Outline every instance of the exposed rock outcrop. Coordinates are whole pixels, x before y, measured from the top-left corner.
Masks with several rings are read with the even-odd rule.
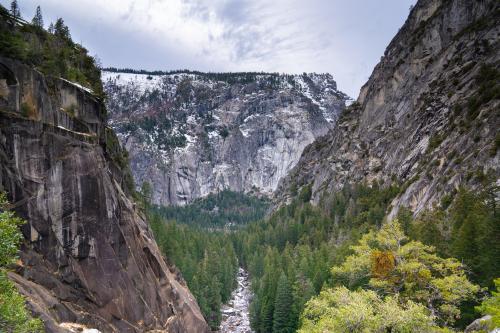
[[[85,89],[68,81],[46,77],[31,68],[16,61],[0,57],[0,189],[7,192],[18,214],[29,222],[22,230],[26,239],[21,252],[19,268],[9,275],[28,299],[30,307],[45,321],[47,332],[69,332],[70,323],[76,323],[105,332],[142,332],[153,330],[164,332],[207,332],[208,328],[193,297],[176,271],[165,263],[145,219],[135,208],[128,193],[127,162],[113,132],[105,126],[105,106]]]
[[[436,0],[420,0],[412,10],[406,22],[388,46],[383,57],[364,86],[356,103],[340,116],[336,130],[306,148],[297,166],[281,184],[276,196],[277,204],[287,202],[296,188],[306,185],[312,185],[313,201],[317,202],[322,194],[337,190],[347,182],[374,181],[404,184],[399,195],[393,202],[392,217],[400,206],[408,206],[416,213],[439,202],[443,195],[452,193],[460,185],[475,186],[487,178],[498,179],[499,154],[500,76],[499,24],[500,12],[498,1]]]
[[[490,331],[492,316],[490,315],[486,315],[486,316],[479,318],[475,320],[469,325],[466,328],[464,332],[465,333],[484,332],[488,332],[497,333],[500,329],[495,329]]]
[[[336,84],[330,74],[285,75],[250,73],[176,73],[157,75],[105,72],[104,80],[111,125],[130,154],[131,167],[138,185],[147,180],[153,186],[153,201],[158,204],[185,204],[197,198],[225,189],[269,195],[275,190],[279,182],[293,167],[299,159],[304,147],[331,129],[338,115],[345,106],[347,96],[337,90]]]

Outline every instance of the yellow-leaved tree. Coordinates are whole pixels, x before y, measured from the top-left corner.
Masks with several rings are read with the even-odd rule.
[[[451,258],[442,258],[436,255],[433,247],[407,239],[398,221],[395,220],[384,224],[379,231],[372,231],[364,235],[356,246],[351,247],[354,253],[346,258],[344,263],[331,269],[333,280],[336,288],[327,289],[308,303],[302,317],[302,331],[312,323],[327,322],[335,327],[347,327],[346,323],[352,321],[356,314],[364,314],[361,321],[368,325],[367,332],[410,332],[404,328],[408,324],[413,325],[411,332],[436,331],[453,324],[460,316],[460,306],[462,302],[475,299],[481,288],[467,280],[465,268],[458,260]],[[399,321],[389,328],[382,325],[389,319],[380,320],[388,312],[395,314]],[[334,332],[365,332],[357,329],[338,329]],[[414,326],[415,318],[419,318],[423,326]],[[340,298],[344,303],[328,300]],[[336,311],[334,316],[329,312]],[[343,298],[338,295],[348,295]],[[324,317],[327,312],[329,318]],[[336,306],[335,310],[329,309]]]

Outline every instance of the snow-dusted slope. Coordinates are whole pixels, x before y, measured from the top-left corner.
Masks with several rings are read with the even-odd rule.
[[[279,181],[297,162],[305,146],[332,128],[340,111],[344,108],[347,96],[337,90],[336,84],[330,74],[287,75],[246,73],[230,74],[178,73],[163,75],[157,75],[104,72],[103,79],[108,97],[109,123],[117,132],[121,141],[130,153],[131,165],[137,184],[147,181],[153,186],[153,202],[160,204],[184,204],[194,199],[225,188],[237,191],[271,194],[276,188]]]

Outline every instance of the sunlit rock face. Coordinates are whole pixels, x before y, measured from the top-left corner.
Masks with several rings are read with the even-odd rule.
[[[185,204],[196,198],[225,189],[269,195],[276,189],[279,182],[296,164],[304,148],[317,138],[325,134],[333,127],[339,113],[344,109],[347,96],[338,90],[332,76],[328,74],[283,75],[246,73],[226,74],[188,73],[184,72],[162,75],[135,74],[115,72],[104,72],[105,89],[108,95],[107,103],[110,114],[109,124],[115,129],[122,144],[129,151],[132,170],[138,186],[147,181],[153,186],[153,201],[158,204]]]
[[[77,328],[91,332],[121,332],[133,333],[154,330],[161,332],[207,332],[208,328],[195,300],[175,268],[167,265],[155,242],[153,235],[142,213],[137,210],[130,194],[131,190],[126,159],[115,135],[105,124],[106,112],[102,102],[80,86],[64,80],[46,77],[29,67],[11,59],[0,57],[0,84],[4,86],[0,93],[0,191],[7,192],[17,214],[29,222],[22,228],[25,237],[17,268],[8,275],[27,298],[29,306],[45,323],[47,332],[68,333]]]

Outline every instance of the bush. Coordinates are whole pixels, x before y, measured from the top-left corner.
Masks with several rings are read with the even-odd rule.
[[[31,318],[25,306],[25,299],[17,290],[12,282],[8,278],[4,269],[0,269],[0,331],[3,332],[30,333],[39,332],[43,332],[43,323],[38,319]]]
[[[429,153],[431,152],[439,146],[444,140],[444,136],[437,134],[435,134],[430,138],[429,143],[427,149],[427,153]]]
[[[31,111],[29,105],[26,103],[22,103],[20,108],[20,112],[22,116],[28,118],[30,114]]]
[[[25,306],[25,299],[17,290],[14,285],[7,277],[7,266],[13,263],[17,258],[18,248],[22,239],[22,235],[18,227],[26,222],[21,219],[14,216],[14,213],[8,210],[8,204],[5,194],[0,193],[0,332],[32,333],[37,332],[42,332],[43,328],[42,322],[38,319],[32,318]]]
[[[500,71],[492,65],[487,64],[483,64],[479,70],[478,74],[474,80],[479,87],[476,93],[468,99],[467,103],[468,109],[467,117],[469,121],[474,120],[478,115],[481,107],[491,101],[500,98]]]
[[[305,185],[301,190],[299,196],[299,200],[305,203],[309,202],[311,200],[312,194],[312,185]]]
[[[484,315],[492,315],[491,324],[491,329],[500,327],[500,278],[494,279],[494,282],[496,287],[496,291],[493,291],[491,297],[486,298],[481,304],[481,305],[475,308]]]

